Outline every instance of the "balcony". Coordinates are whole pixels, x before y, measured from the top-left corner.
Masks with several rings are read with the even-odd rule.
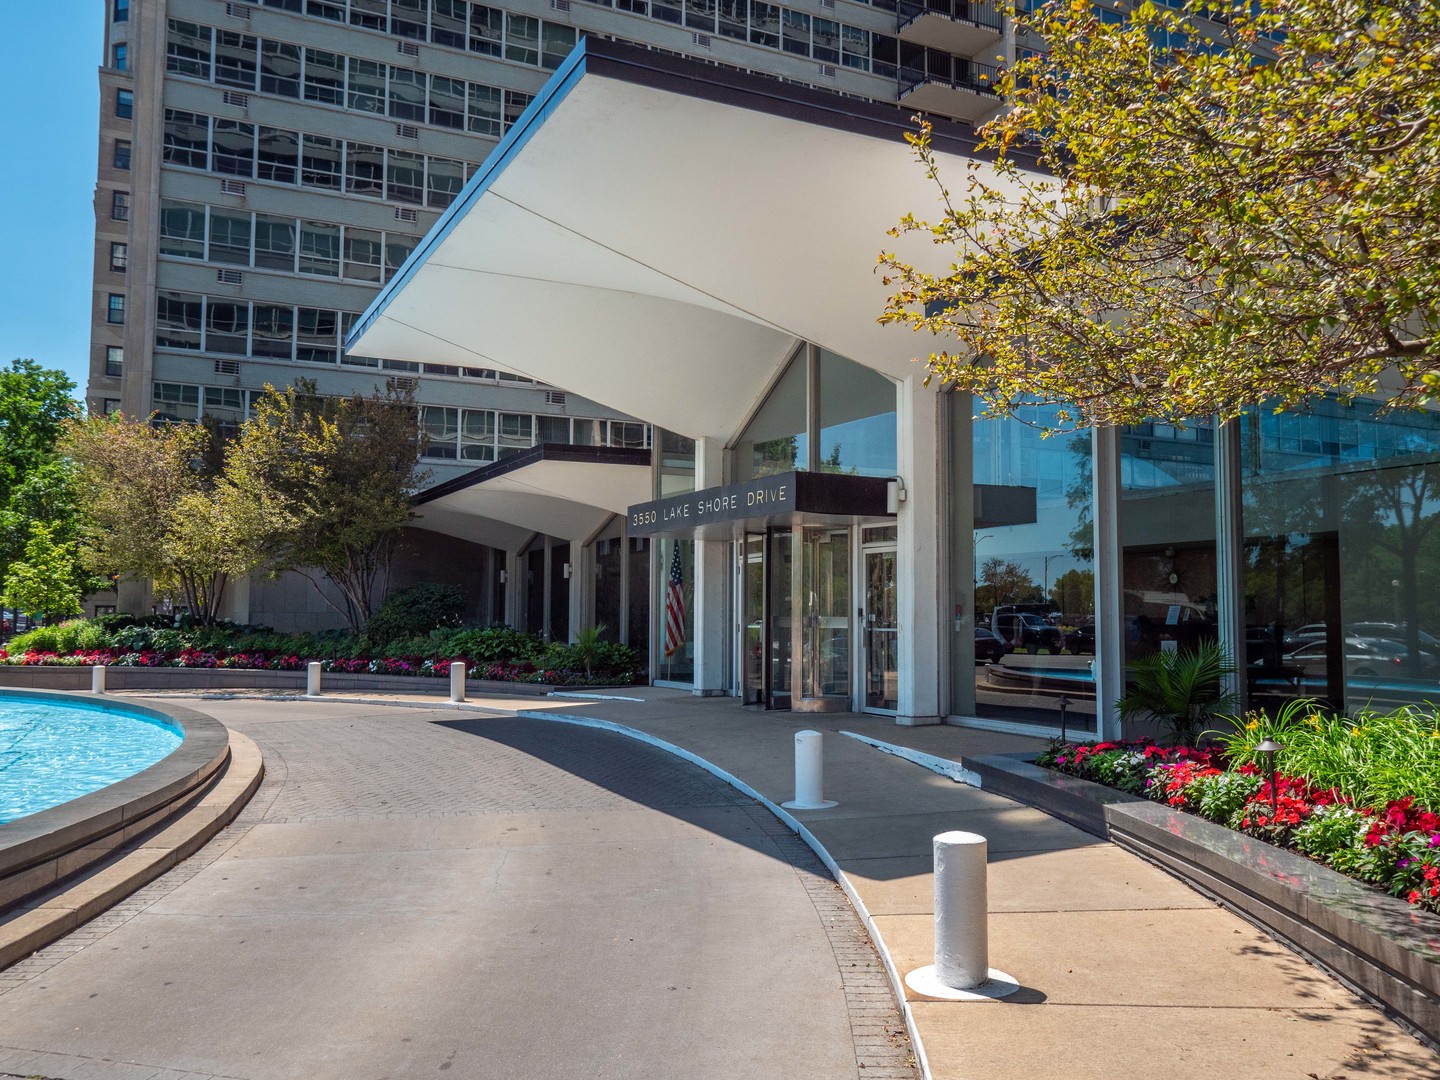
[[[964,56],[971,56],[998,43],[1003,37],[1004,17],[994,3],[980,0],[900,0],[897,4],[897,35],[901,41]]]
[[[956,59],[950,71],[944,69],[951,66],[901,66],[898,100],[920,111],[977,124],[990,118],[1001,107],[1001,100],[994,87],[1000,72],[996,66]]]

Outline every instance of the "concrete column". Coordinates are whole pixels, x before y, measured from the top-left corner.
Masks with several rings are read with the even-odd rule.
[[[251,579],[250,575],[242,575],[233,578],[228,582],[222,602],[220,617],[239,624],[250,623]]]
[[[583,540],[571,540],[569,548],[569,564],[572,572],[567,583],[569,588],[569,621],[567,641],[574,641],[581,630],[593,625],[595,620],[594,609],[595,584],[593,546],[587,546]]]
[[[1092,511],[1095,551],[1094,560],[1096,591],[1096,653],[1097,735],[1103,740],[1120,738],[1121,726],[1115,702],[1123,693],[1125,630],[1122,605],[1123,567],[1120,519],[1120,449],[1118,431],[1112,427],[1092,429],[1093,500]]]
[[[508,627],[519,628],[522,620],[523,608],[523,561],[519,552],[505,551],[504,556],[504,567],[506,578],[504,585],[504,622]]]
[[[150,614],[151,596],[151,582],[122,578],[117,584],[117,612],[139,615],[146,615]]]
[[[918,372],[906,378],[898,387],[898,473],[907,496],[898,506],[897,606],[899,623],[898,644],[898,724],[907,725],[935,724],[941,722],[941,640],[948,641],[948,633],[942,634],[941,615],[943,571],[940,546],[942,508],[944,504],[943,471],[938,462],[941,433],[939,418],[942,398],[938,392],[923,385],[923,375]]]
[[[730,645],[728,541],[702,540],[697,538],[695,544],[694,574],[695,580],[694,642],[695,648],[695,695],[724,695],[731,689],[727,661]],[[723,445],[718,439],[702,438],[696,442],[696,489],[703,489],[724,483]]]

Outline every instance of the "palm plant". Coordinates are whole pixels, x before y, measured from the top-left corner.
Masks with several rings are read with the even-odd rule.
[[[572,645],[572,650],[575,657],[584,667],[587,678],[593,677],[593,666],[602,659],[605,643],[603,635],[607,628],[605,624],[600,623],[579,631]]]
[[[1123,720],[1131,720],[1148,714],[1170,727],[1176,741],[1190,745],[1203,725],[1217,715],[1235,707],[1239,695],[1224,689],[1223,680],[1237,671],[1228,654],[1217,642],[1202,642],[1193,647],[1159,652],[1135,661],[1131,669],[1131,683],[1116,705]]]

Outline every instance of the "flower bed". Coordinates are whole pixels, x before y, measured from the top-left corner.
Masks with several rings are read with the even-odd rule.
[[[469,679],[563,686],[606,686],[634,684],[637,680],[634,672],[587,676],[584,672],[566,668],[538,666],[530,661],[500,662],[478,661],[464,657],[388,657],[330,658],[318,660],[326,672],[436,678],[449,678],[451,662],[463,661]],[[61,654],[31,650],[14,656],[0,648],[0,664],[29,667],[171,667],[201,669],[303,671],[312,659],[293,653],[203,651],[198,649],[123,651],[108,649]]]
[[[1203,748],[1163,747],[1147,741],[1052,745],[1035,764],[1155,800],[1305,855],[1340,872],[1374,885],[1427,911],[1440,912],[1440,815],[1430,808],[1432,785],[1440,781],[1440,726],[1421,710],[1407,709],[1388,714],[1365,714],[1353,720],[1326,714],[1307,701],[1290,706],[1275,718],[1252,716],[1233,734]],[[1254,749],[1266,736],[1282,743],[1273,790]]]

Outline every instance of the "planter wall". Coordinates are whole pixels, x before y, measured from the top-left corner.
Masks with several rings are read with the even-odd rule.
[[[984,788],[1026,803],[1117,844],[1158,865],[1257,924],[1407,1023],[1432,1045],[1440,1045],[1440,918],[1367,886],[1300,855],[1167,806],[1029,764],[1022,755],[967,758],[965,764],[980,774]]]

